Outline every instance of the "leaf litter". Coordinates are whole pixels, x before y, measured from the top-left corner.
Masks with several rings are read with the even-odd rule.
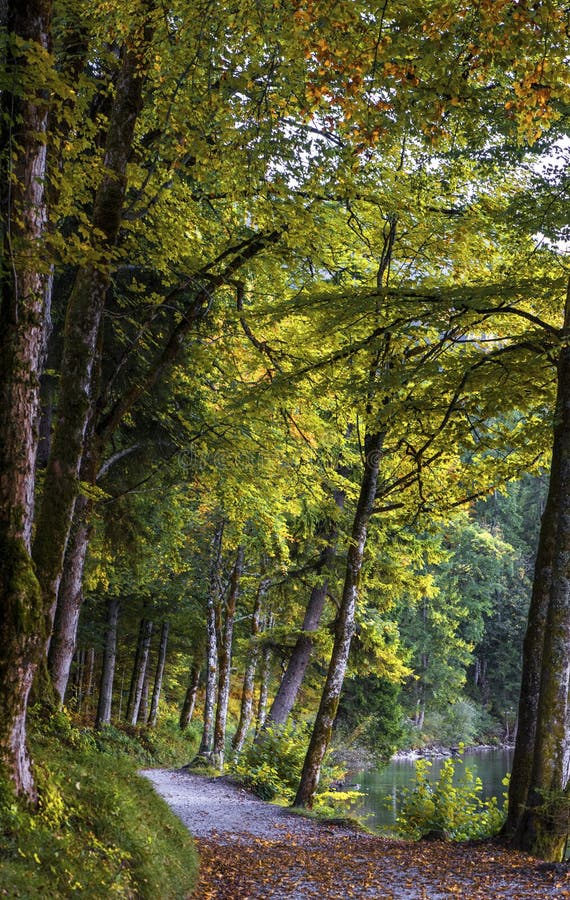
[[[567,864],[544,864],[524,854],[508,850],[490,842],[456,844],[443,841],[410,842],[371,835],[339,825],[294,815],[287,809],[255,798],[226,778],[209,778],[181,771],[151,770],[144,773],[195,837],[201,860],[199,881],[192,900],[317,900],[345,900],[448,900],[455,897],[464,900],[541,900],[570,898],[570,869]]]

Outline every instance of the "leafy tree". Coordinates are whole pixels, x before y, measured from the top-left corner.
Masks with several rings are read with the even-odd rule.
[[[378,764],[386,763],[394,753],[402,744],[405,733],[404,722],[404,711],[400,701],[400,685],[375,675],[348,677],[345,681],[335,724],[335,728],[343,743],[354,741],[368,749]]]

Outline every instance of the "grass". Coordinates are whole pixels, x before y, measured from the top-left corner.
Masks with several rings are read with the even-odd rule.
[[[182,900],[190,895],[196,883],[198,860],[191,835],[137,771],[139,765],[176,764],[192,756],[192,742],[166,730],[155,735],[132,731],[130,735],[113,728],[102,735],[74,727],[66,715],[59,714],[46,725],[32,729],[32,751],[40,796],[39,809],[32,813],[25,805],[14,801],[6,787],[0,791],[0,895],[18,898],[67,898],[73,896],[92,898],[124,897],[145,900]]]

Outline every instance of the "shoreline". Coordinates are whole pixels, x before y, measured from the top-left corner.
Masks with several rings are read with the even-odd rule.
[[[391,757],[389,762],[406,761],[416,761],[422,759],[435,759],[458,758],[465,756],[492,751],[505,751],[514,750],[514,743],[503,743],[501,744],[485,744],[465,746],[462,753],[458,746],[427,746],[421,749],[415,748],[399,751]]]

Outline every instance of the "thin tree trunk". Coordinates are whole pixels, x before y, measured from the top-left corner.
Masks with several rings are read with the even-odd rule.
[[[149,658],[147,657],[145,668],[142,688],[139,706],[138,709],[136,723],[137,725],[146,724],[148,716],[148,703],[150,683],[150,675],[151,671]]]
[[[121,670],[121,674],[119,696],[119,700],[118,719],[122,721],[123,709],[124,685],[125,677],[125,670],[124,665]]]
[[[233,646],[233,635],[235,614],[240,585],[240,581],[243,568],[244,551],[242,546],[238,546],[236,561],[232,573],[227,601],[225,605],[225,613],[223,633],[219,656],[219,678],[218,697],[214,730],[213,761],[219,770],[223,772],[224,764],[226,729],[231,677],[231,665]]]
[[[336,620],[334,644],[326,680],[294,803],[295,806],[312,808],[320,776],[322,762],[329,745],[344,680],[354,628],[355,613],[359,582],[366,541],[368,522],[373,510],[378,477],[379,463],[384,437],[383,431],[365,437],[365,462],[358,503],[354,518],[350,543],[348,549],[345,579],[341,604]]]
[[[152,634],[153,622],[143,617],[140,623],[137,645],[132,675],[126,716],[126,720],[133,726],[137,724],[138,715],[143,691]]]
[[[100,686],[98,705],[96,717],[96,728],[100,729],[111,722],[112,696],[116,661],[117,633],[120,605],[120,600],[113,598],[107,602],[107,623]]]
[[[186,692],[180,716],[179,723],[180,729],[184,730],[191,722],[195,707],[199,684],[201,671],[200,661],[194,660],[192,664],[190,675],[190,680]]]
[[[39,379],[45,348],[46,325],[49,320],[48,277],[37,263],[38,250],[47,228],[46,159],[49,101],[44,79],[36,69],[36,61],[51,50],[52,0],[32,0],[26,3],[9,3],[5,10],[5,30],[19,39],[20,44],[8,41],[4,63],[11,76],[3,87],[0,99],[0,334],[2,341],[0,361],[0,561],[0,766],[16,792],[35,802],[36,792],[26,740],[26,716],[30,688],[48,636],[41,592],[31,558],[30,550],[34,503],[35,467],[38,441]]]
[[[150,711],[148,719],[148,724],[152,727],[156,727],[158,716],[158,712],[167,651],[169,629],[169,625],[168,621],[163,621],[162,626],[157,665],[154,682],[152,696]]]
[[[269,579],[262,579],[257,590],[251,621],[251,644],[248,654],[243,683],[240,710],[240,716],[238,726],[232,740],[232,748],[237,758],[241,751],[253,716],[253,706],[255,675],[259,653],[259,645],[256,640],[259,632],[263,602],[270,583]]]
[[[83,692],[86,652],[84,647],[78,649],[75,662],[75,693],[76,707],[79,713],[81,712],[83,700]]]
[[[210,757],[213,745],[213,734],[218,668],[217,630],[216,623],[221,591],[220,578],[221,553],[224,523],[220,521],[216,527],[212,542],[212,554],[207,605],[207,660],[203,731],[198,756]]]
[[[271,674],[272,650],[269,645],[264,645],[261,654],[259,678],[260,678],[258,702],[256,714],[256,723],[255,740],[257,740],[266,723],[268,699],[269,685]],[[266,626],[268,631],[273,625],[273,618],[270,613]]]
[[[86,497],[79,496],[75,504],[74,523],[66,549],[62,578],[59,589],[52,636],[49,645],[48,668],[56,694],[60,704],[64,702],[75,645],[81,607],[83,599],[82,589],[84,565],[87,553],[89,537],[88,514],[91,503]]]
[[[84,695],[86,699],[86,710],[89,711],[92,705],[91,700],[93,696],[94,675],[95,661],[95,650],[93,646],[90,646],[86,652],[85,683]]]

